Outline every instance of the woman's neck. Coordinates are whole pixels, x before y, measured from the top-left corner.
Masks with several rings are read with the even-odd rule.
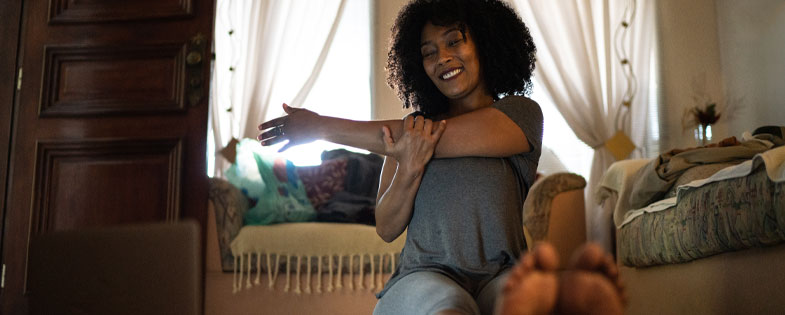
[[[450,108],[448,112],[448,116],[452,117],[467,113],[482,108],[490,106],[494,103],[494,99],[491,95],[484,93],[478,93],[458,99],[453,99],[449,100]]]

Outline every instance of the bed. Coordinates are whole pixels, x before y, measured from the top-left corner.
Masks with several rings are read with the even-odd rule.
[[[608,224],[614,232],[609,238],[614,241],[622,278],[627,285],[629,301],[627,314],[703,314],[778,313],[785,309],[785,211],[785,147],[781,146],[765,150],[742,162],[705,164],[683,173],[671,189],[661,192],[664,198],[641,207],[634,205],[644,199],[632,197],[641,192],[641,175],[653,160],[628,160],[614,163],[602,180],[599,193]],[[708,150],[711,155],[717,152]]]

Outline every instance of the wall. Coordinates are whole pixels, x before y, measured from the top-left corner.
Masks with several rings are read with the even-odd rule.
[[[718,100],[726,98],[733,100],[741,98],[739,109],[735,111],[732,119],[722,119],[714,128],[714,139],[723,138],[731,135],[740,136],[742,132],[766,124],[785,125],[785,42],[785,3],[781,0],[689,0],[661,0],[656,2],[658,18],[660,73],[659,91],[661,128],[661,148],[666,149],[695,145],[691,130],[683,130],[682,123],[685,108],[695,105],[693,99],[693,84],[704,81],[702,92]],[[373,95],[373,114],[375,119],[398,119],[407,112],[401,109],[401,103],[386,83],[385,66],[390,35],[390,28],[399,10],[408,0],[374,0]]]
[[[725,113],[714,129],[715,139],[731,136],[740,136],[743,131],[751,131],[761,125],[785,125],[785,35],[785,3],[780,0],[693,0],[689,1],[673,0],[657,1],[660,42],[661,105],[662,149],[691,146],[695,144],[689,131],[682,131],[681,122],[685,107],[695,105],[692,99],[694,82],[705,79],[705,92],[714,99],[727,105],[732,104],[735,109]]]
[[[729,130],[736,136],[746,130],[752,130],[763,125],[785,125],[785,3],[781,0],[717,0],[717,11],[720,57],[725,89],[731,100],[737,100],[742,109],[730,122]]]
[[[694,146],[695,142],[691,130],[683,131],[682,122],[685,107],[693,106],[693,83],[705,80],[703,91],[709,95],[722,95],[723,87],[717,30],[715,0],[661,0],[656,2],[657,10],[657,26],[659,34],[660,86],[660,110],[661,130],[660,149],[665,150],[676,147]],[[727,134],[723,123],[714,127],[715,138]]]
[[[385,68],[386,64],[389,40],[391,36],[391,28],[399,10],[409,0],[373,0],[373,31],[372,82],[373,91],[372,94],[372,113],[373,119],[400,119],[410,110],[403,110],[402,103],[397,97],[391,88],[387,85],[386,80],[387,74]]]

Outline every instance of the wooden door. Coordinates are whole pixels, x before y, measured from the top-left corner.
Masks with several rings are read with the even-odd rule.
[[[17,68],[16,60],[17,54],[20,22],[21,16],[22,0],[8,0],[3,2],[3,6],[0,12],[0,43],[4,43],[3,51],[0,54],[0,245],[3,239],[2,230],[2,218],[4,218],[5,208],[5,201],[6,181],[8,173],[8,160],[9,146],[11,135],[11,129],[12,105],[17,86],[16,82]]]
[[[205,154],[210,50],[215,0],[139,0],[135,1],[65,0],[26,0],[24,6],[20,36],[19,63],[23,77],[15,98],[2,255],[6,269],[0,314],[27,314],[26,288],[28,244],[31,238],[44,232],[129,223],[157,221],[174,221],[185,217],[197,219],[203,226],[206,219],[207,185]]]

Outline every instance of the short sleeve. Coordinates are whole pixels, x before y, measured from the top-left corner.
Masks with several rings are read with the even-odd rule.
[[[534,101],[525,97],[519,96],[508,96],[494,103],[493,107],[497,109],[509,117],[512,121],[518,125],[525,135],[530,145],[531,151],[515,155],[507,158],[512,164],[516,170],[520,182],[524,187],[527,192],[533,183],[541,153],[543,132],[543,115],[540,106]]]
[[[531,147],[530,153],[541,151],[543,130],[543,115],[540,106],[534,101],[525,97],[519,96],[508,96],[494,103],[493,107],[499,110],[509,117],[512,121],[516,123],[526,136]]]

